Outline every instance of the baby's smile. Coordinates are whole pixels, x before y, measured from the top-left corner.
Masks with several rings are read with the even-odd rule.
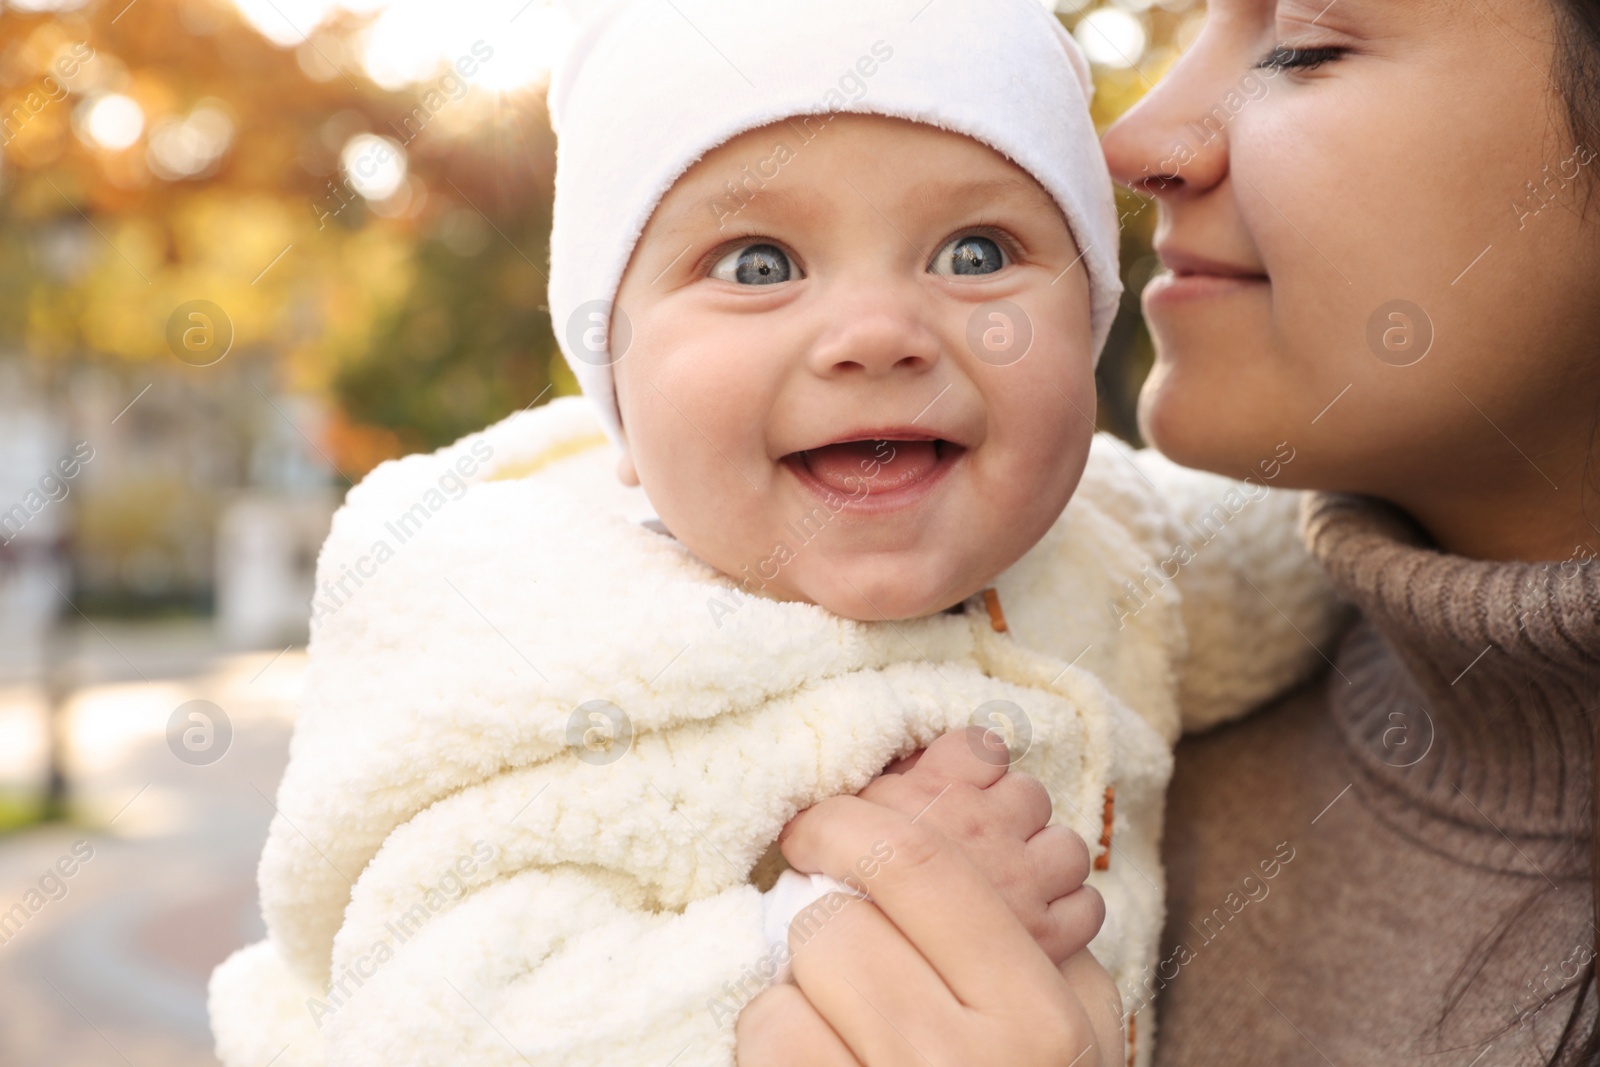
[[[711,209],[730,174],[793,134],[785,123],[751,131],[706,154],[665,195],[638,244],[616,299],[631,328],[631,343],[614,369],[626,445],[622,476],[639,479],[665,525],[698,557],[730,576],[760,570],[765,595],[811,602],[864,621],[930,615],[981,590],[1029,549],[1060,514],[1081,474],[1093,428],[1092,344],[1086,270],[1060,208],[1033,178],[998,153],[964,136],[893,118],[836,114],[731,221]],[[1030,340],[1023,357],[1001,361],[973,341],[994,322],[1022,328]]]
[[[783,460],[803,486],[827,500],[842,495],[850,498],[849,506],[855,513],[879,513],[916,506],[959,461],[966,450],[958,443],[905,430],[885,429],[863,436],[851,435],[841,440],[788,454]]]

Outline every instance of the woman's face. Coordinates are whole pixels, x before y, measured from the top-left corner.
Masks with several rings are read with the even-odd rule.
[[[1299,486],[1370,493],[1400,504],[1452,551],[1487,558],[1563,558],[1583,539],[1600,546],[1600,535],[1582,516],[1580,496],[1600,394],[1600,226],[1583,214],[1600,166],[1600,131],[1574,138],[1552,72],[1556,23],[1550,0],[1213,0],[1205,29],[1171,73],[1104,137],[1113,175],[1159,201],[1156,249],[1167,269],[1142,296],[1159,357],[1140,399],[1140,420],[1147,438],[1178,462],[1243,475],[1286,440],[1298,455],[1283,477]]]

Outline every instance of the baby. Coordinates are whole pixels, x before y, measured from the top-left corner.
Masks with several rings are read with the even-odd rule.
[[[1121,988],[1133,1062],[1148,1063],[1163,890],[1158,838],[1176,736],[1238,714],[1307,675],[1337,616],[1294,532],[1294,498],[1264,488],[1295,455],[1288,441],[1239,482],[1183,470],[1094,434],[1094,367],[1118,305],[1116,215],[1087,106],[1092,84],[1077,47],[1036,0],[823,0],[768,6],[741,0],[621,0],[594,14],[549,93],[560,140],[549,299],[562,351],[586,395],[518,414],[441,452],[383,465],[350,493],[319,560],[319,587],[336,590],[315,617],[306,695],[259,878],[269,937],[218,968],[210,995],[219,1056],[228,1067],[458,1064],[732,1064],[736,1018],[843,899],[829,890],[866,891],[893,848],[863,856],[849,887],[784,869],[778,831],[811,803],[867,787],[889,764],[972,724],[1007,742],[1003,759],[1045,783],[1060,831],[1030,838],[1060,858],[1076,848],[1107,911],[1091,949]],[[1098,919],[1055,927],[1040,917],[1083,879],[1011,883],[1006,897],[1057,962],[1082,949]],[[994,828],[962,842],[985,872],[1017,831]],[[935,796],[940,757],[904,773]]]

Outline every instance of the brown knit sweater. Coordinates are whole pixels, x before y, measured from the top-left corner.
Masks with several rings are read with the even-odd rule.
[[[1594,721],[1600,701],[1600,539],[1564,564],[1485,563],[1439,553],[1410,521],[1389,507],[1363,498],[1321,494],[1309,497],[1304,517],[1307,544],[1361,615],[1317,683],[1240,722],[1181,742],[1169,798],[1166,846],[1170,911],[1157,975],[1157,1064],[1442,1065],[1470,1067],[1544,1064],[1574,1001],[1570,980],[1590,961],[1596,939],[1589,875]]]

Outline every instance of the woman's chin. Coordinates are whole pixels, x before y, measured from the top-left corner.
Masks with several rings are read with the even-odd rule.
[[[1272,436],[1272,425],[1258,413],[1254,418],[1246,411],[1233,411],[1240,401],[1238,387],[1216,389],[1193,369],[1184,367],[1160,356],[1140,392],[1137,412],[1139,429],[1146,443],[1174,462],[1187,467],[1237,477],[1254,469],[1259,459],[1272,456],[1279,438]]]
[[[1192,413],[1186,412],[1182,384],[1172,363],[1159,356],[1140,390],[1137,407],[1137,419],[1140,432],[1146,443],[1167,457],[1187,466],[1206,466],[1194,460],[1196,419]]]

